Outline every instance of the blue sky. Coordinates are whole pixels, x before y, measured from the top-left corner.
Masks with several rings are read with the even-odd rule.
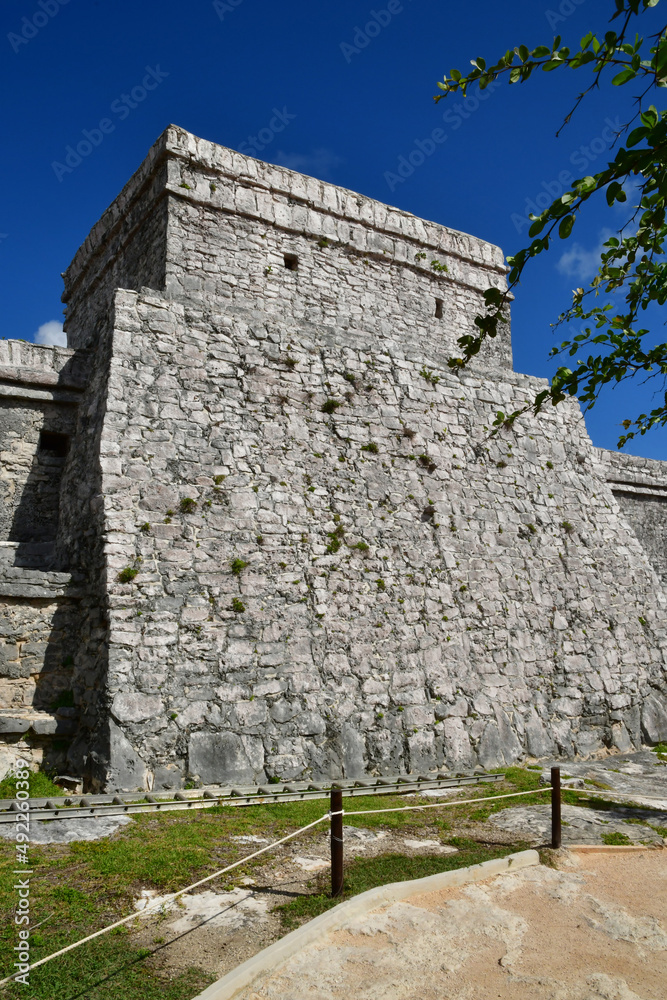
[[[585,79],[585,72],[540,74],[526,86],[499,86],[482,102],[451,97],[435,106],[436,81],[453,67],[464,69],[474,55],[491,59],[521,42],[531,47],[550,41],[556,31],[573,44],[590,28],[604,31],[613,0],[476,0],[465,5],[429,0],[344,0],[282,4],[261,0],[192,0],[188,5],[170,0],[4,0],[2,11],[0,82],[4,96],[0,261],[4,287],[1,336],[34,339],[40,326],[62,319],[60,273],[166,125],[172,123],[214,141],[255,155],[317,176],[498,244],[509,255],[526,240],[526,216],[542,194],[557,193],[560,173],[584,176],[607,163],[609,127],[627,114],[632,90],[594,93],[559,139],[554,135]],[[544,377],[555,369],[547,354],[556,337],[549,325],[568,304],[572,288],[586,281],[605,230],[614,230],[624,219],[599,205],[577,224],[572,239],[530,267],[512,310],[515,369]],[[620,420],[654,404],[652,387],[611,390],[586,419],[596,445],[615,448]],[[667,432],[655,431],[627,447],[635,454],[667,459]],[[86,131],[98,142],[78,165],[66,152],[84,139]],[[417,148],[424,152],[424,164],[400,180],[398,166]],[[280,132],[271,131],[277,108],[285,125]],[[446,136],[438,145],[429,141],[435,128]],[[655,335],[664,338],[659,315]],[[657,10],[646,20],[657,25]]]

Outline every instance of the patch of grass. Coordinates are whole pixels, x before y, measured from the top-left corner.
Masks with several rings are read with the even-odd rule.
[[[189,969],[168,979],[159,971],[159,950],[155,959],[150,958],[152,951],[131,946],[127,930],[119,929],[30,973],[29,997],[33,1000],[52,1000],[57,997],[61,1000],[116,1000],[121,996],[127,1000],[187,1000],[213,982],[215,977],[195,968]],[[31,947],[31,958],[37,960],[71,943],[81,935],[68,932],[39,934],[39,943]],[[26,987],[18,982],[5,987],[7,998],[22,998],[26,996]],[[7,944],[8,949],[12,939],[8,937]]]
[[[126,567],[119,573],[117,578],[120,583],[128,583],[132,581],[138,574],[139,570],[135,568],[131,567]]]
[[[459,838],[459,853],[445,856],[408,856],[400,854],[387,854],[367,859],[363,858],[355,859],[346,868],[344,883],[344,898],[349,898],[373,888],[391,883],[417,879],[443,872],[465,867],[510,854],[522,847],[514,845],[497,848],[486,847],[476,842]],[[341,899],[331,899],[322,888],[325,879],[321,879],[318,893],[301,896],[278,908],[284,928],[291,929],[336,905]]]
[[[63,789],[54,783],[48,775],[40,771],[34,772],[31,771],[29,775],[29,793],[31,798],[54,797],[62,797],[64,793]],[[13,775],[7,775],[0,783],[0,799],[11,799],[15,797],[16,791],[16,777]]]
[[[616,845],[623,846],[632,844],[631,839],[625,834],[616,830],[615,832],[603,833],[601,838],[604,844],[609,845]]]
[[[343,405],[341,401],[333,399],[327,399],[325,403],[321,406],[321,412],[326,414],[330,414],[334,413],[337,409]]]
[[[539,781],[541,770],[537,773],[527,768],[511,767],[504,770],[506,780],[510,782],[514,785],[517,791],[526,791],[541,788]]]
[[[192,498],[182,498],[179,504],[179,508],[181,512],[185,514],[192,513],[196,510],[197,502]]]

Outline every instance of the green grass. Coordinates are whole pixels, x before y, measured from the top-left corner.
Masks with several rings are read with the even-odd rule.
[[[327,800],[297,802],[136,815],[133,823],[101,841],[30,847],[31,879],[31,917],[34,924],[46,921],[34,934],[32,956],[35,961],[133,912],[133,903],[143,889],[152,888],[162,893],[179,889],[247,855],[250,847],[230,840],[234,836],[258,833],[272,841],[327,814]],[[131,936],[125,931],[105,936],[32,973],[29,992],[16,983],[2,996],[66,1000],[155,1000],[191,1000],[211,979],[194,968],[171,980],[160,977],[160,950],[154,956],[133,946]],[[490,848],[451,835],[476,815],[534,801],[532,797],[480,805],[345,817],[346,825],[437,836],[459,847],[459,855],[409,858],[400,855],[350,862],[346,877],[346,894],[351,895],[370,887],[476,863],[511,852],[516,847]],[[0,978],[12,972],[12,949],[17,940],[13,919],[14,846],[11,842],[0,840]],[[458,795],[466,799],[537,787],[537,774],[524,769],[509,768],[504,783],[460,788]],[[286,927],[333,905],[321,889],[313,896],[299,897],[282,918]],[[416,799],[392,795],[366,795],[343,800],[350,812],[415,805]],[[244,875],[255,877],[274,855],[272,851],[211,882],[211,888],[221,891],[236,886]],[[38,797],[63,794],[45,774],[31,774],[31,794]],[[301,849],[326,836],[329,824],[325,821],[296,840]],[[14,785],[5,781],[0,787],[6,797],[13,797]],[[535,801],[549,801],[542,794]]]
[[[353,861],[346,866],[343,898],[349,898],[373,888],[395,882],[418,879],[439,873],[477,864],[524,849],[525,843],[497,848],[490,848],[482,846],[476,842],[462,838],[451,838],[450,842],[459,847],[459,853],[444,856],[407,856],[400,854],[387,854],[367,859],[361,858]],[[291,929],[329,909],[342,899],[331,899],[324,889],[322,878],[317,894],[300,896],[278,908],[285,929]]]
[[[61,797],[65,794],[63,789],[57,785],[43,772],[39,771],[29,773],[29,793],[32,798],[51,797]],[[5,778],[0,782],[0,799],[11,799],[15,797],[16,791],[16,777],[12,775]]]
[[[604,844],[609,845],[616,845],[620,846],[631,845],[632,843],[631,839],[625,834],[618,831],[602,834],[601,838]]]

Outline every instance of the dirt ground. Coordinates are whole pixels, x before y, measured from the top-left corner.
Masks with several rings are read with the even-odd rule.
[[[355,919],[344,929],[329,934],[319,944],[307,948],[241,995],[238,1000],[332,1000],[350,996],[362,1000],[667,1000],[667,850],[649,848],[639,852],[606,854],[559,852],[557,869],[539,866],[464,887],[418,895]]]
[[[154,951],[151,961],[165,974],[182,971],[195,966],[219,978],[287,933],[275,908],[301,895],[311,893],[320,885],[326,892],[330,877],[330,842],[328,831],[307,844],[287,844],[268,855],[266,864],[254,872],[254,877],[241,880],[244,884],[224,893],[213,883],[210,891],[185,896],[165,913],[148,916],[132,931],[132,944]],[[384,853],[395,852],[409,856],[451,853],[454,848],[441,846],[436,830],[426,826],[420,829],[396,832],[376,831],[345,827],[345,854],[348,862],[356,858],[372,858]],[[503,831],[494,831],[480,825],[466,827],[466,834],[497,845],[513,844],[517,838]],[[155,900],[157,894],[145,892],[145,900]],[[249,851],[262,845],[247,843]]]

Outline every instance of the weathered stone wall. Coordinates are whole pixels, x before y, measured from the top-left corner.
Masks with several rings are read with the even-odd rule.
[[[543,382],[512,373],[509,328],[459,377],[445,366],[459,336],[471,330],[487,286],[504,287],[505,261],[497,248],[319,181],[250,159],[170,127],[90,235],[65,275],[68,342],[88,364],[89,376],[79,388],[76,426],[60,483],[55,561],[72,572],[59,597],[77,602],[76,629],[50,632],[77,638],[69,678],[81,724],[68,759],[91,788],[169,787],[187,780],[237,782],[284,778],[503,764],[525,755],[580,754],[667,738],[664,609],[656,544],[642,546],[606,480],[614,460],[592,448],[578,407],[571,402],[493,437],[495,411],[520,406]],[[21,652],[20,615],[39,617],[26,600],[4,642]]]
[[[0,769],[10,765],[14,746],[29,732],[31,741],[20,750],[35,760],[64,769],[67,740],[76,730],[80,633],[79,603],[81,594],[69,569],[68,552],[58,549],[57,538],[60,524],[62,482],[76,433],[77,409],[85,383],[86,357],[71,350],[41,347],[21,342],[1,341],[0,346],[0,490],[3,502],[0,511],[0,733],[11,744],[7,753],[0,754]],[[65,436],[54,441],[41,436],[45,433]],[[47,745],[44,741],[56,736],[60,739]]]
[[[519,405],[539,381],[514,374],[457,377],[376,345],[375,351],[344,332],[315,340],[290,322],[256,321],[163,298],[122,292],[117,295],[113,354],[102,449],[114,450],[103,475],[111,604],[109,694],[113,718],[158,786],[191,775],[206,782],[409,769],[509,762],[524,754],[589,753],[605,744],[625,748],[641,741],[641,706],[664,682],[664,595],[637,539],[628,530],[603,476],[577,407],[570,404],[495,439],[486,432],[500,405]],[[117,581],[124,568],[139,571],[131,582]]]
[[[609,451],[601,451],[600,456],[607,468],[606,478],[627,520],[636,534],[663,584],[667,582],[667,463]]]

